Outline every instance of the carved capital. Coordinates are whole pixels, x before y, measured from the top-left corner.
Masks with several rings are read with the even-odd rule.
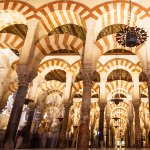
[[[19,64],[17,67],[17,72],[19,81],[19,85],[22,86],[28,86],[28,82],[29,83],[36,77],[37,73],[35,70],[29,70],[28,66],[27,65]]]
[[[35,103],[29,103],[29,105],[30,111],[34,111],[36,107]]]
[[[100,110],[104,110],[107,103],[108,102],[99,102],[99,104]]]
[[[87,82],[91,82],[92,80],[92,74],[89,72],[84,72],[82,73],[83,79]]]
[[[133,101],[132,103],[134,107],[135,110],[139,109],[141,102],[139,101]]]
[[[67,109],[71,109],[70,108],[72,104],[70,103],[64,103],[64,106],[65,110]]]
[[[29,84],[28,79],[28,75],[26,74],[18,74],[19,84],[21,86],[28,86],[28,82]]]

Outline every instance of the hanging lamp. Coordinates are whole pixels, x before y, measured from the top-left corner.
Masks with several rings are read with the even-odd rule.
[[[142,28],[136,27],[138,26],[132,27],[128,26],[130,25],[131,13],[131,0],[129,0],[129,16],[127,25],[118,32],[117,31],[116,38],[116,39],[120,46],[121,45],[125,47],[133,47],[137,46],[136,47],[142,44],[146,41],[148,36],[147,37],[147,32]]]

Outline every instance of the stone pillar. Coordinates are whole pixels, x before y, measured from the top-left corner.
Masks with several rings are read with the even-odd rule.
[[[129,143],[128,144],[129,148],[133,148],[134,143],[135,143],[134,139],[134,135],[132,134],[134,134],[133,129],[133,117],[131,118],[129,118],[129,137],[130,135]]]
[[[130,126],[131,125],[127,124],[127,128],[125,134],[125,146],[126,148],[130,148],[130,129],[129,131]]]
[[[110,127],[110,148],[113,148],[113,138],[114,140],[113,128],[111,124]]]
[[[106,104],[107,103],[100,103],[100,112],[99,125],[98,139],[98,147],[102,146],[100,147],[104,146],[100,144],[103,144],[104,140],[104,111]]]
[[[99,146],[103,147],[104,145],[104,110],[107,103],[106,98],[106,94],[105,94],[107,78],[105,73],[103,72],[101,72],[100,77],[100,113],[99,126],[98,141],[98,147],[101,147]]]
[[[145,128],[146,132],[146,148],[150,147],[149,146],[149,139],[148,134],[149,136],[148,131],[149,131],[148,128],[150,127],[146,126]]]
[[[113,127],[112,130],[112,147],[115,148],[115,132]]]
[[[91,96],[92,80],[92,75],[90,71],[88,72],[85,71],[82,73],[83,77],[83,93],[81,109],[80,119],[79,132],[77,148],[79,150],[88,150],[89,144],[89,131],[90,115],[90,110]]]
[[[27,123],[26,125],[27,127],[26,133],[25,142],[26,144],[28,141],[30,136],[30,132],[31,128],[34,115],[35,109],[35,104],[34,103],[30,103],[29,106],[29,111]]]
[[[22,51],[20,57],[20,64],[25,64],[29,63],[27,64],[32,65],[33,57],[36,45],[36,43],[38,39],[38,33],[39,35],[38,31],[37,33],[38,27],[39,20],[38,20],[35,18],[28,20],[27,24],[28,28],[28,30],[24,44],[22,48]],[[28,49],[28,53],[27,51]]]
[[[134,138],[133,125],[133,107],[132,102],[133,101],[129,100],[129,104],[128,117],[128,125],[127,125],[129,137],[128,146],[130,148],[132,148],[134,144]]]
[[[65,110],[64,115],[62,126],[62,130],[60,134],[60,146],[58,147],[62,148],[66,148],[67,146],[67,130],[68,126],[69,112],[71,104],[69,103],[65,103],[64,106]]]
[[[110,123],[110,117],[107,116],[106,119],[106,148],[109,148],[109,142],[110,134],[109,136]]]
[[[62,124],[62,130],[60,136],[60,143],[59,147],[62,148],[68,147],[67,146],[67,133],[66,135],[68,126],[69,113],[69,110],[71,106],[71,101],[70,103],[71,99],[71,93],[72,87],[73,73],[72,71],[68,71],[66,74],[66,85],[64,95],[64,102],[63,100],[65,110],[64,114],[64,118]]]
[[[64,103],[68,103],[70,101],[72,88],[73,74],[73,72],[72,71],[68,71],[67,73],[66,71],[66,85],[64,95]]]
[[[23,107],[27,91],[28,87],[28,85],[32,80],[35,76],[35,73],[31,71],[29,72],[27,65],[20,65],[19,67],[18,65],[17,71],[18,75],[19,83],[18,91],[17,91],[13,106],[10,117],[7,128],[4,140],[4,148],[9,149],[13,149],[14,145],[14,142],[18,127],[20,120]]]
[[[91,134],[90,132],[91,136],[90,134],[91,140],[91,148],[95,147],[94,146],[94,125],[91,125]]]
[[[139,112],[140,102],[138,101],[133,101],[134,110],[135,114],[135,147],[137,148],[141,148],[141,134],[140,123],[140,119]]]
[[[140,122],[139,109],[141,101],[140,100],[139,85],[139,74],[138,72],[134,72],[132,76],[132,78],[134,86],[133,100],[132,103],[134,107],[135,117],[135,147],[137,148],[141,148],[141,135]]]
[[[73,126],[74,130],[72,142],[72,146],[70,147],[75,148],[76,148],[76,145],[78,141],[78,126],[74,125],[76,126]]]

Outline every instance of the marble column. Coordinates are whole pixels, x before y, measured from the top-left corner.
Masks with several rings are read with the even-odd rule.
[[[115,148],[115,132],[113,127],[112,130],[112,148]]]
[[[110,148],[113,148],[113,141],[114,137],[113,132],[113,128],[111,124],[110,129]]]
[[[79,133],[77,147],[78,150],[88,150],[89,146],[89,131],[90,115],[90,111],[91,97],[92,81],[92,76],[91,72],[85,72],[85,71],[82,73],[83,77],[83,94],[81,108],[80,120],[79,129]]]
[[[140,119],[139,112],[140,102],[138,101],[134,101],[131,103],[133,103],[135,115],[135,147],[137,148],[141,148],[141,134],[140,123]]]
[[[106,117],[106,148],[109,148],[109,142],[110,134],[109,136],[110,126],[110,117]]]
[[[100,103],[100,112],[99,125],[98,139],[98,147],[102,146],[100,147],[104,146],[99,144],[103,144],[104,140],[104,111],[106,104],[107,103]]]
[[[150,127],[146,126],[145,128],[146,132],[146,145],[147,149],[149,146],[149,142],[148,131],[149,131],[148,128]]]
[[[129,124],[127,124],[127,128],[125,134],[125,146],[126,148],[130,148],[130,136],[129,127],[130,129]]]
[[[76,148],[76,145],[78,141],[78,126],[73,126],[74,130],[72,142],[72,146],[70,147],[75,148]]]
[[[28,142],[30,136],[30,132],[31,128],[34,115],[35,109],[35,103],[31,103],[30,105],[29,103],[29,111],[27,123],[26,125],[27,127],[26,133],[25,142]]]
[[[19,81],[19,85],[14,102],[10,117],[7,128],[6,133],[4,138],[4,142],[3,142],[5,150],[6,149],[13,149],[14,145],[14,142],[18,127],[20,120],[23,107],[27,91],[28,87],[28,85],[36,75],[33,71],[29,72],[28,69],[27,65],[19,65],[17,69],[18,77]]]
[[[62,130],[60,134],[60,143],[59,147],[62,148],[66,148],[67,146],[67,132],[68,124],[69,116],[69,112],[71,105],[70,103],[65,103],[64,106],[65,109],[64,116],[62,124]]]
[[[65,110],[64,114],[64,118],[62,124],[62,130],[60,136],[60,143],[59,147],[61,148],[65,148],[67,145],[67,133],[66,135],[68,126],[69,114],[69,110],[71,106],[71,101],[70,103],[71,99],[72,83],[73,77],[73,73],[72,71],[68,71],[67,73],[66,71],[66,85],[64,95],[64,102],[63,100]]]
[[[91,128],[91,134],[90,132],[91,136],[90,134],[91,140],[91,148],[95,147],[94,146],[94,125],[92,125]]]
[[[98,143],[98,147],[101,147],[99,146],[103,147],[104,145],[104,110],[107,103],[106,98],[106,89],[107,77],[105,73],[106,72],[101,72],[100,77],[100,115],[99,124],[99,128]]]
[[[130,139],[128,144],[129,148],[133,148],[134,143],[135,143],[134,139],[134,135],[132,134],[134,134],[133,129],[133,117],[131,118],[129,118],[129,135]]]
[[[132,102],[133,101],[129,100],[129,104],[128,117],[128,124],[127,125],[129,137],[130,137],[128,143],[128,147],[131,148],[133,147],[134,143],[134,139],[133,126],[133,116],[134,118],[133,113],[133,107]]]

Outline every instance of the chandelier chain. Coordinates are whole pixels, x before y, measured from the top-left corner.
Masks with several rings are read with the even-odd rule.
[[[131,14],[131,0],[129,0],[129,16],[127,26],[131,25],[130,24]]]

